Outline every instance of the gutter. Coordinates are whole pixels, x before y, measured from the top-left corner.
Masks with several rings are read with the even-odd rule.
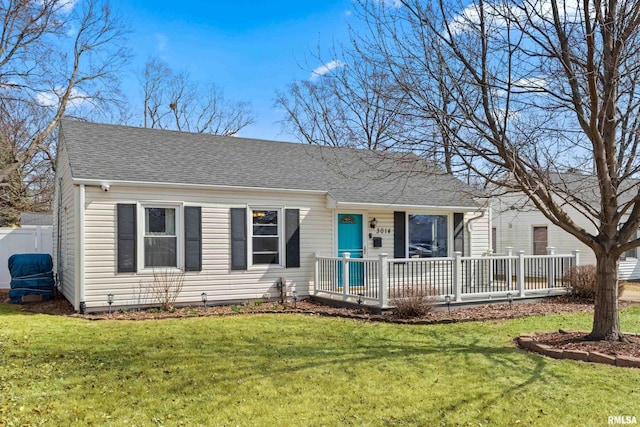
[[[439,211],[448,213],[453,211],[458,212],[476,212],[479,208],[476,206],[472,207],[466,206],[439,206],[423,205],[401,204],[377,203],[347,202],[340,202],[335,200],[332,196],[328,195],[327,200],[327,208],[332,209],[340,208],[343,209],[360,209],[360,210],[369,208],[378,209],[414,210],[422,210]]]
[[[469,218],[467,222],[467,230],[470,234],[473,230],[473,225],[472,223],[477,220],[481,219],[485,216],[487,212],[487,208],[484,208],[479,215]]]
[[[201,184],[161,182],[135,181],[129,181],[97,179],[72,178],[72,183],[78,185],[97,186],[99,187],[104,185],[109,186],[113,186],[142,188],[155,188],[160,187],[180,189],[200,189],[223,190],[229,190],[262,191],[266,190],[274,192],[300,193],[319,194],[327,194],[326,190],[314,190],[279,188],[252,187],[248,186],[217,185]]]

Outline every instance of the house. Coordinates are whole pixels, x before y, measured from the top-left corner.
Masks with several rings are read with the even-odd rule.
[[[53,220],[52,213],[48,212],[20,212],[20,226],[23,228],[27,227],[48,226],[52,226]]]
[[[60,126],[54,206],[54,263],[62,294],[80,311],[106,309],[108,296],[112,295],[114,307],[153,304],[149,289],[155,271],[165,270],[183,274],[184,285],[176,303],[198,303],[205,292],[210,303],[226,303],[274,297],[281,278],[301,297],[312,293],[315,255],[336,256],[348,252],[352,258],[372,258],[384,253],[396,258],[448,256],[455,251],[470,255],[486,254],[490,247],[490,212],[478,204],[473,189],[413,155],[399,153],[387,154],[344,148],[334,148],[233,137],[226,137],[63,120]]]
[[[498,196],[493,199],[492,208],[492,249],[495,254],[506,253],[508,247],[514,251],[523,251],[529,255],[543,255],[547,253],[547,247],[553,247],[558,253],[569,253],[574,250],[580,250],[580,265],[596,265],[596,256],[590,248],[575,237],[549,221],[533,204],[523,193],[516,192]],[[554,178],[562,192],[566,195],[578,195],[580,199],[588,201],[593,199],[592,203],[595,207],[599,196],[597,190],[598,186],[595,175],[572,173],[557,174]],[[638,260],[638,247],[624,253],[619,264],[619,278],[625,280],[640,279],[640,264]],[[585,215],[565,202],[564,208],[574,222],[591,233],[595,233],[596,227]]]

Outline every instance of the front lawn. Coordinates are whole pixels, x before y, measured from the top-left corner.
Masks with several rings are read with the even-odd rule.
[[[547,316],[496,322],[480,322],[431,326],[396,325],[288,314],[136,321],[98,321],[24,313],[18,307],[0,304],[0,425],[106,425],[113,426],[184,425],[269,425],[298,426],[321,425],[555,425],[607,425],[608,416],[634,416],[640,420],[640,370],[549,359],[517,349],[511,341],[518,333],[573,328],[589,329],[592,316],[582,313]],[[640,331],[640,307],[623,310],[621,319],[624,331]]]

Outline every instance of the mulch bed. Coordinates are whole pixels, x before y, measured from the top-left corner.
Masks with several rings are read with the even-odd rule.
[[[209,306],[205,309],[201,306],[182,307],[163,312],[156,309],[124,310],[114,310],[110,315],[108,312],[92,313],[81,315],[75,312],[72,306],[63,298],[38,303],[24,304],[23,310],[30,312],[86,318],[92,320],[106,319],[119,320],[134,320],[176,318],[200,316],[245,314],[258,313],[300,313],[402,323],[448,323],[470,321],[498,320],[559,313],[588,312],[593,311],[593,306],[587,303],[570,301],[560,297],[529,303],[515,303],[511,305],[504,303],[489,304],[468,308],[451,308],[451,310],[441,307],[428,313],[424,317],[407,319],[396,316],[391,310],[380,314],[372,314],[367,308],[343,308],[330,306],[307,300],[298,301],[295,305],[291,303],[283,304],[276,302],[252,303],[240,305]]]
[[[614,356],[627,356],[640,358],[640,336],[633,334],[626,334],[625,339],[629,342],[624,342],[592,341],[586,340],[586,332],[582,331],[557,331],[559,332],[539,333],[535,334],[535,342],[548,345],[555,349],[570,350],[577,350],[589,352],[597,352]]]
[[[397,318],[392,311],[374,315],[364,308],[356,309],[340,308],[324,305],[308,300],[298,301],[296,305],[289,303],[284,305],[276,302],[252,303],[244,305],[202,307],[198,306],[176,308],[170,312],[162,312],[155,310],[119,310],[112,313],[91,313],[82,315],[75,313],[72,306],[62,298],[50,301],[25,305],[23,309],[29,312],[78,317],[93,320],[109,319],[114,320],[136,320],[214,316],[260,313],[290,313],[351,318],[364,320],[411,324],[426,324],[449,323],[472,321],[490,321],[562,313],[593,312],[593,305],[583,302],[575,302],[565,297],[556,297],[538,302],[506,304],[502,303],[490,304],[469,308],[436,309],[419,318],[407,319]],[[629,342],[603,342],[585,341],[585,332],[552,332],[535,334],[535,341],[557,349],[576,350],[599,353],[616,356],[640,357],[640,336],[627,336]],[[628,304],[621,303],[622,308]]]

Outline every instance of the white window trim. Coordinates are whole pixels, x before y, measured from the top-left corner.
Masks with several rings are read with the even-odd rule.
[[[183,214],[184,203],[158,202],[139,202],[137,205],[137,264],[137,273],[142,274],[153,274],[154,271],[162,270],[179,272],[184,271],[184,251],[183,247],[184,243]],[[176,267],[144,267],[144,260],[145,216],[145,208],[171,208],[175,209],[176,247]]]
[[[453,257],[453,248],[454,244],[453,237],[453,212],[446,213],[440,212],[428,211],[426,212],[405,212],[405,237],[406,235],[405,244],[405,257],[408,257],[409,253],[410,236],[409,233],[409,215],[442,216],[447,216],[447,253],[446,257]]]
[[[262,270],[272,268],[285,268],[285,246],[283,233],[284,231],[283,225],[285,208],[281,206],[277,207],[271,206],[256,205],[247,207],[247,267],[248,270]],[[279,250],[279,263],[275,264],[253,264],[253,217],[252,212],[255,210],[271,210],[278,211],[278,224],[277,224],[279,244],[278,246]]]

